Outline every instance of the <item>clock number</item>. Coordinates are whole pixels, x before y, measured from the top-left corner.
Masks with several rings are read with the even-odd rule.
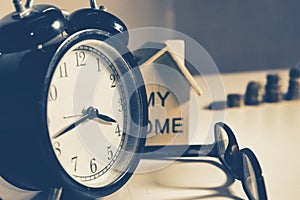
[[[79,52],[75,52],[76,58],[76,65],[77,67],[84,66],[87,64],[83,61],[85,61],[85,52],[81,51]]]
[[[74,172],[76,172],[77,168],[77,166],[78,156],[75,156],[71,158],[71,162],[74,163]]]
[[[108,155],[107,159],[108,157],[108,160],[111,160],[113,157],[113,151],[111,149],[111,145],[107,146],[107,151]]]
[[[118,136],[119,138],[121,135],[121,131],[119,125],[120,124],[117,124],[115,132]]]
[[[110,77],[111,82],[112,80],[111,88],[115,88],[116,86],[116,78],[115,74],[111,74]]]
[[[55,101],[56,100],[58,95],[56,86],[55,85],[51,85],[49,89],[49,101]]]
[[[97,167],[96,160],[94,157],[92,160],[91,158],[90,165],[90,169],[92,173],[95,173],[97,171]]]
[[[67,68],[66,62],[65,61],[62,65],[61,64],[59,68],[60,70],[60,78],[64,78],[68,77]]]
[[[62,155],[61,154],[60,143],[59,142],[55,142],[53,145],[55,150],[56,151],[58,156]]]
[[[123,100],[121,98],[119,100],[118,99],[119,107],[118,111],[121,112],[123,111]]]
[[[98,72],[102,71],[101,70],[100,65],[100,58],[97,58],[97,62]]]

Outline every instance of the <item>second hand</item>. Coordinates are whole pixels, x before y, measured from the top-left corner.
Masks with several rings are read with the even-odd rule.
[[[77,117],[82,117],[84,115],[80,114],[77,114],[79,115],[72,115],[64,116],[63,119],[65,119]]]

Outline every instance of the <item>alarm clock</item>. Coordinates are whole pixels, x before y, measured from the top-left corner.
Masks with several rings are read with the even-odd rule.
[[[129,38],[125,24],[118,18],[103,9],[98,8],[95,1],[91,0],[91,8],[80,9],[69,15],[54,6],[48,5],[33,5],[33,0],[27,0],[25,7],[17,0],[13,0],[16,11],[3,18],[0,22],[0,87],[1,97],[0,140],[1,158],[0,175],[8,182],[23,189],[32,190],[47,190],[51,188],[62,188],[83,197],[97,198],[108,195],[116,191],[126,183],[137,166],[145,144],[148,118],[146,94],[143,79],[138,68],[135,59],[127,47]]]

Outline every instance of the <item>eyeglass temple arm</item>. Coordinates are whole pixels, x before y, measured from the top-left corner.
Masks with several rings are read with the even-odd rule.
[[[142,158],[147,159],[169,158],[172,157],[206,157],[204,156],[213,157],[218,157],[217,149],[215,144],[211,144],[209,145],[190,145],[192,146],[186,145],[180,145],[160,146],[145,146]]]

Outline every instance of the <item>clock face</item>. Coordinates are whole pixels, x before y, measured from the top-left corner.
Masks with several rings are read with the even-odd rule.
[[[128,98],[126,98],[125,87],[121,80],[120,67],[127,68],[126,63],[114,49],[104,41],[93,39],[86,39],[69,46],[60,57],[57,63],[49,85],[47,105],[47,123],[49,136],[55,156],[61,167],[72,180],[86,187],[95,188],[103,187],[112,183],[118,179],[126,170],[133,155],[124,151],[128,143],[127,136],[129,115]]]

